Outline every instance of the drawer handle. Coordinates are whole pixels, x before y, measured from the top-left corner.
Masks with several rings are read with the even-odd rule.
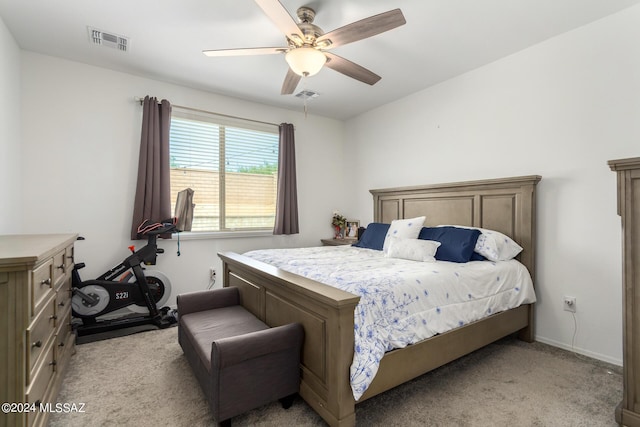
[[[54,366],[58,363],[54,360],[50,362],[47,364],[50,366]]]
[[[51,278],[47,278],[47,279],[42,280],[40,284],[43,285],[50,285],[51,283]]]
[[[61,301],[59,304],[60,307],[64,307],[65,305],[64,301]]]
[[[64,342],[60,342],[62,343],[58,344],[59,347],[64,347],[65,343],[64,345]]]
[[[57,315],[53,315],[48,318],[51,320],[56,320],[58,318]]]
[[[42,347],[42,342],[39,340],[33,343],[32,344],[32,348],[34,347],[38,347],[38,348]]]

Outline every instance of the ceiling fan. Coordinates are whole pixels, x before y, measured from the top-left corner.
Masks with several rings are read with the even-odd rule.
[[[359,65],[327,51],[330,49],[367,38],[393,29],[407,23],[400,9],[396,9],[360,20],[326,33],[313,23],[316,11],[308,7],[300,7],[297,12],[300,23],[296,22],[278,0],[255,0],[264,12],[285,35],[287,43],[287,47],[243,48],[237,49],[203,50],[204,54],[211,57],[274,54],[284,54],[289,67],[281,91],[283,95],[292,94],[302,77],[311,76],[319,72],[324,65],[347,76],[371,85],[379,81],[382,77]]]

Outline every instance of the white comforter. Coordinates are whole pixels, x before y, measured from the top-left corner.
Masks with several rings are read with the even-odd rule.
[[[350,372],[351,387],[356,401],[362,396],[375,376],[384,353],[394,348],[401,348],[501,311],[536,301],[532,280],[526,268],[516,260],[496,262],[476,261],[463,264],[440,261],[430,263],[387,258],[379,251],[348,246],[258,250],[249,252],[244,255],[282,269],[338,288],[360,296],[360,301],[355,311],[355,340],[354,357]]]

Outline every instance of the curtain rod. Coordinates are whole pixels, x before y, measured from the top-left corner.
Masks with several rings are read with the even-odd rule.
[[[240,117],[218,113],[208,111],[184,106],[171,104],[173,106],[182,109],[198,112],[210,114],[214,114],[220,116],[228,118],[244,120],[256,123],[274,126],[279,127],[279,125],[274,123],[267,122]],[[137,96],[133,99],[141,105],[143,105],[144,100],[145,99]]]

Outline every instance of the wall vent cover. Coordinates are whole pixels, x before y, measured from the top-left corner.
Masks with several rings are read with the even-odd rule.
[[[87,27],[90,41],[93,44],[113,48],[123,52],[128,52],[130,43],[129,38],[124,36],[118,35],[114,33],[110,32],[106,32],[92,27]]]

